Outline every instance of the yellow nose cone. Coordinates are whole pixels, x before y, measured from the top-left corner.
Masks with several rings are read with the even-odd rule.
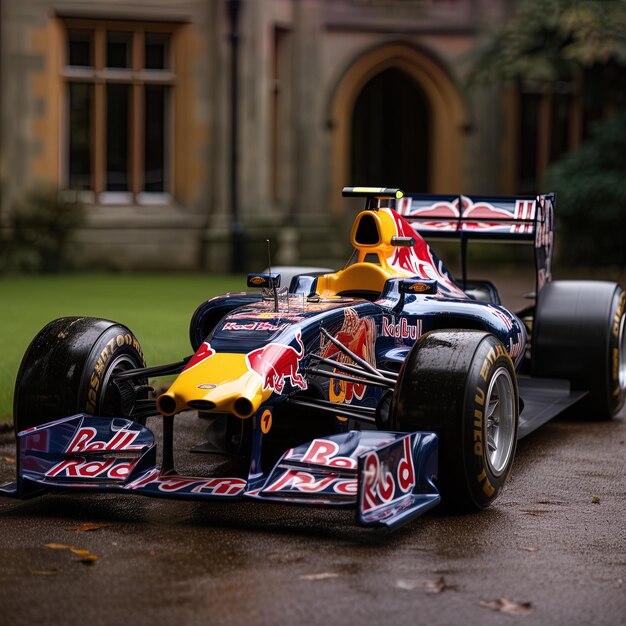
[[[186,409],[193,409],[225,413],[233,413],[241,418],[247,418],[254,414],[263,401],[271,395],[271,389],[264,391],[262,378],[258,373],[248,368],[245,354],[227,353],[215,353],[201,360],[191,360],[188,366],[177,378],[167,391],[157,399],[157,408],[162,415],[170,416]]]

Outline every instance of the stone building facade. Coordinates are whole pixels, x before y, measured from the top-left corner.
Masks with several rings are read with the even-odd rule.
[[[508,3],[504,0],[242,0],[238,3],[237,203],[243,234],[236,251],[251,269],[264,263],[265,240],[270,238],[278,262],[326,264],[341,260],[354,204],[342,200],[340,192],[344,185],[400,186],[415,192],[513,193],[519,189],[520,120],[515,103],[496,87],[470,92],[463,85],[484,22],[505,19]],[[1,48],[0,225],[5,228],[16,199],[42,181],[74,192],[87,204],[88,222],[77,235],[76,251],[85,267],[228,271],[232,256],[233,205],[231,195],[231,25],[228,0],[1,0]]]

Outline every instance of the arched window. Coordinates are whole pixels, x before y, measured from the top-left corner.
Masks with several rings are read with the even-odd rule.
[[[427,51],[399,43],[394,43],[374,48],[359,55],[346,65],[340,76],[330,104],[328,127],[330,131],[330,191],[327,202],[333,212],[340,213],[346,205],[334,190],[351,185],[380,186],[399,186],[407,192],[449,193],[451,189],[467,189],[463,167],[468,119],[464,102],[453,78],[443,65]]]

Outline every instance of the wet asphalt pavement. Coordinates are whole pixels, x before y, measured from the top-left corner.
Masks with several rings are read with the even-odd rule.
[[[89,624],[336,624],[526,624],[626,625],[626,415],[624,411],[612,422],[555,421],[520,442],[513,472],[504,493],[491,510],[468,516],[451,516],[433,511],[392,535],[356,527],[352,512],[249,502],[228,503],[189,503],[122,495],[47,495],[26,502],[0,498],[0,606],[3,624]],[[202,439],[205,422],[192,415],[181,421],[177,442],[183,446]],[[0,481],[12,478],[14,451],[10,442],[0,446]],[[182,464],[202,463],[201,454],[181,456]],[[84,524],[97,526],[88,532]]]

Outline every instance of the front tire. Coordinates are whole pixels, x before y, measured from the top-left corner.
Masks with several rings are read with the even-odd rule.
[[[136,397],[135,386],[129,381],[118,384],[113,381],[114,373],[146,366],[139,342],[128,328],[112,321],[86,317],[65,317],[50,322],[33,339],[24,356],[17,377],[14,398],[14,424],[16,432],[58,419],[80,413],[104,416],[127,416],[132,410]]]
[[[518,424],[518,392],[514,366],[504,346],[495,336],[481,331],[453,330],[428,332],[414,346],[402,367],[391,405],[392,428],[406,432],[422,430],[436,432],[439,437],[439,466],[438,485],[446,508],[464,511],[480,510],[489,507],[500,493],[511,470],[516,447]]]

